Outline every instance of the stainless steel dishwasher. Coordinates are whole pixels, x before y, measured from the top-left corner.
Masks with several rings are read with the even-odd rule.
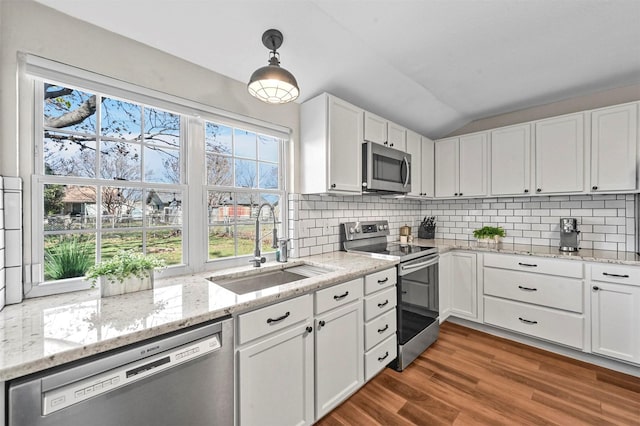
[[[76,426],[100,426],[129,425],[133,426],[220,425],[233,425],[234,413],[233,319],[226,319],[129,346],[85,361],[39,373],[10,382],[8,393],[8,426]]]

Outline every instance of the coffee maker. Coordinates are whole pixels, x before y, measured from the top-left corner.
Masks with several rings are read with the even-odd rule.
[[[570,252],[574,252],[578,250],[578,235],[580,231],[577,230],[577,219],[573,218],[560,218],[560,251]]]

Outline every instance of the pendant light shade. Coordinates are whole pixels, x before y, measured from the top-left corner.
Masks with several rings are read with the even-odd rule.
[[[251,95],[265,102],[273,104],[287,103],[295,100],[299,95],[299,90],[297,82],[295,78],[290,72],[285,69],[280,67],[279,55],[276,51],[281,45],[283,41],[283,37],[281,32],[274,29],[270,29],[265,32],[262,37],[263,44],[271,51],[270,54],[269,65],[260,68],[252,74],[248,86],[248,90]]]

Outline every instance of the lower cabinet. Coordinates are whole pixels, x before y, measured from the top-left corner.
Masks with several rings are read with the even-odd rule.
[[[592,352],[621,360],[640,364],[640,284],[638,277],[639,269],[626,267],[601,265],[591,265],[591,308]]]
[[[451,315],[474,321],[480,320],[478,312],[478,294],[477,273],[476,269],[477,261],[477,257],[476,253],[462,252],[452,252],[450,258],[450,268],[449,272],[450,310]]]

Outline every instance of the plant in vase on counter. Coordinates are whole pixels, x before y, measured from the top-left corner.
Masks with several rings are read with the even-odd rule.
[[[152,256],[147,256],[141,253],[130,250],[121,250],[111,258],[96,264],[89,269],[86,274],[86,278],[92,283],[92,287],[95,287],[97,281],[100,279],[101,296],[109,296],[150,289],[153,287],[153,272],[155,268],[165,268],[165,261]]]
[[[502,227],[498,227],[484,226],[483,228],[477,229],[473,231],[473,235],[478,241],[483,242],[493,242],[498,243],[502,238],[506,236],[506,232]]]

